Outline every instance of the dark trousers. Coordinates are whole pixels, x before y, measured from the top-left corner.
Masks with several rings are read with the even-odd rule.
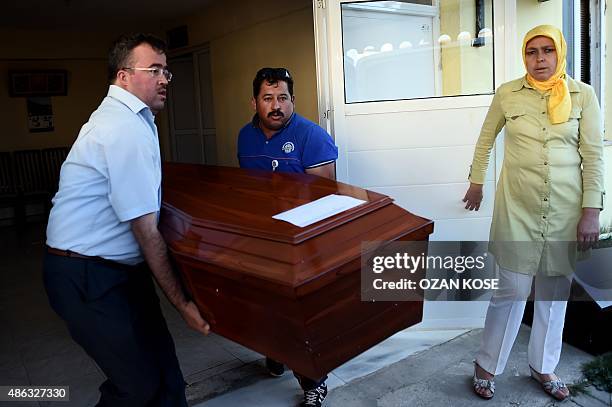
[[[100,386],[101,395],[98,406],[126,407],[149,406],[186,407],[185,384],[176,356],[174,344],[161,311],[150,273],[145,265],[127,266],[115,263],[46,254],[43,271],[44,283],[51,307],[66,323],[72,337],[101,368],[108,379]]]
[[[303,391],[313,390],[319,386],[324,383],[327,378],[327,375],[317,380],[313,380],[294,372],[294,375],[298,381]]]
[[[328,376],[326,375],[316,380],[311,379],[301,375],[295,372],[293,373],[301,387],[305,391],[312,390],[324,383]],[[283,364],[271,358],[266,357],[266,365],[277,365],[280,367],[284,367]]]

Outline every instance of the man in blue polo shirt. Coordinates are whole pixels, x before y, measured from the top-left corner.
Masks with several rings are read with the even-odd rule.
[[[284,68],[262,68],[257,73],[253,82],[253,91],[252,106],[256,113],[251,122],[242,128],[238,137],[238,158],[241,167],[285,172],[306,173],[333,179],[335,175],[335,162],[338,157],[338,150],[332,138],[324,129],[294,112],[293,80],[288,70]],[[327,387],[325,383],[327,376],[314,380],[295,374],[304,392],[304,400],[301,405],[311,407],[320,407],[327,393]],[[271,375],[278,376],[284,374],[284,365],[266,357],[266,365]]]
[[[161,40],[145,33],[119,37],[109,52],[109,88],[107,96],[82,128],[61,170],[59,188],[54,198],[47,228],[47,249],[43,269],[43,277],[50,305],[66,323],[72,337],[96,362],[108,379],[100,387],[101,396],[97,406],[128,407],[141,406],[187,407],[185,384],[176,355],[174,344],[161,311],[151,275],[190,327],[204,334],[208,333],[209,327],[194,303],[187,298],[168,260],[166,246],[157,226],[161,200],[161,166],[158,135],[153,116],[164,108],[168,83],[173,78],[166,65],[166,44]]]
[[[264,68],[259,70],[253,82],[253,94],[252,105],[256,113],[252,121],[241,129],[238,138],[238,157],[241,168],[252,168],[276,171],[313,174],[333,179],[335,175],[335,161],[338,156],[338,150],[331,137],[324,129],[294,112],[293,80],[288,70],[281,68]]]

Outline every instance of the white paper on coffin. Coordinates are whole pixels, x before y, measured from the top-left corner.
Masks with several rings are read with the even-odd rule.
[[[347,210],[358,206],[366,202],[366,201],[343,195],[332,194],[273,216],[274,219],[285,221],[290,223],[299,227],[305,227],[312,224]]]

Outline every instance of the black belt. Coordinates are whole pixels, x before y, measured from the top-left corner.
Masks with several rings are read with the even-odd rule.
[[[119,268],[130,270],[137,270],[141,268],[147,263],[143,262],[133,265],[126,264],[111,260],[98,256],[90,256],[84,255],[68,250],[63,250],[54,248],[47,246],[47,253],[58,256],[65,257],[81,259],[92,261],[100,263],[105,263],[109,265],[114,267]]]
[[[62,250],[54,248],[47,246],[48,253],[55,255],[64,257],[68,257],[84,259],[96,261],[111,261],[98,256],[88,256],[84,255],[68,250]]]

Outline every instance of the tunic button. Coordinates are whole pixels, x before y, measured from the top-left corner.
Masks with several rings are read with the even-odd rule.
[[[545,165],[549,164],[545,161],[544,164]]]
[[[541,217],[544,219],[546,219],[546,216]]]
[[[540,113],[545,114],[547,113],[543,111],[543,112]]]
[[[548,198],[544,198],[544,201],[548,201]]]
[[[543,131],[547,130],[545,129],[547,128],[542,128]]]

